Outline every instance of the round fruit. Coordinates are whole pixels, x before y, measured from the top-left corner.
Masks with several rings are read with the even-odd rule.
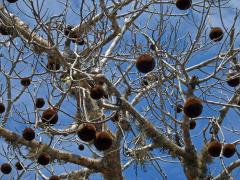
[[[208,154],[212,156],[212,157],[216,157],[220,156],[221,151],[222,147],[222,144],[221,143],[217,141],[212,141],[214,142],[210,142],[208,145]]]
[[[6,0],[10,3],[14,3],[18,1],[17,0]]]
[[[31,79],[29,78],[22,78],[21,81],[21,85],[25,87],[28,87],[31,83]]]
[[[106,132],[102,131],[104,132],[98,132],[95,139],[94,140],[94,144],[97,150],[102,151],[104,151],[110,148],[113,142],[113,141],[112,137],[110,133]]]
[[[72,29],[73,28],[75,27],[72,25],[67,25],[67,26],[64,30],[64,35],[67,36],[68,36]]]
[[[92,124],[85,124],[77,133],[78,137],[83,141],[88,142],[92,141],[96,136],[96,127]]]
[[[21,163],[20,162],[16,162],[15,166],[17,170],[23,170],[23,167]]]
[[[222,29],[219,27],[213,27],[210,32],[209,34],[209,38],[215,42],[221,41],[223,37],[224,34]]]
[[[49,180],[60,180],[60,177],[59,177],[55,175],[54,175],[50,177],[49,176]]]
[[[80,151],[83,151],[84,149],[84,145],[82,144],[80,144],[78,148],[79,148]]]
[[[85,43],[84,39],[80,37],[82,36],[79,35],[72,35],[74,36],[70,38],[74,38],[72,40],[73,43],[77,43],[79,45],[84,45]]]
[[[12,168],[10,164],[9,163],[5,163],[1,165],[1,170],[3,174],[9,174],[11,172]]]
[[[235,153],[236,152],[236,148],[234,144],[225,144],[223,147],[223,155],[228,158],[232,157]]]
[[[192,0],[177,0],[176,3],[176,7],[181,10],[186,10],[190,8],[192,4]]]
[[[136,68],[137,68],[139,72],[143,73],[147,73],[153,70],[155,66],[155,61],[152,56],[151,56],[147,54],[143,54],[139,56],[136,61]]]
[[[179,113],[181,113],[183,109],[183,105],[181,104],[177,104],[176,108],[176,112]]]
[[[51,108],[49,108],[45,110],[42,115],[42,121],[43,123],[47,123],[51,125],[56,124],[58,120],[58,116],[57,112],[53,109]]]
[[[35,104],[36,108],[42,108],[45,104],[45,100],[42,98],[37,98]]]
[[[44,166],[48,164],[49,164],[50,160],[50,157],[47,153],[43,152],[38,156],[38,163]]]
[[[202,104],[200,100],[194,97],[189,97],[191,98],[188,98],[184,104],[183,110],[184,110],[185,115],[186,115],[191,118],[194,118],[198,116],[202,113],[203,108]]]
[[[90,90],[90,94],[91,98],[98,100],[102,98],[105,94],[105,92],[102,86],[100,85],[96,85]]]
[[[25,128],[22,134],[23,138],[28,141],[30,141],[34,139],[35,137],[35,133],[33,129],[29,128]]]
[[[4,113],[5,111],[5,105],[2,103],[0,103],[0,114]]]
[[[236,73],[229,73],[227,76],[227,84],[232,87],[235,87],[239,85],[240,83],[240,77],[237,75],[236,77]]]
[[[194,129],[196,126],[196,121],[194,120],[190,120],[189,124],[189,128],[192,129]]]

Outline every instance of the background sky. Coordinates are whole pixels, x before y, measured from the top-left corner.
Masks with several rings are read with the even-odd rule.
[[[137,171],[134,164],[131,167],[126,169],[124,173],[126,179],[134,179],[143,180],[148,179],[155,180],[160,180],[161,178],[152,165],[146,166],[145,169],[138,166]],[[166,163],[161,161],[160,164],[161,168],[165,171],[168,176],[168,179],[173,180],[182,180],[186,179],[184,175],[182,167],[180,163]],[[28,16],[23,16],[22,13],[31,14],[30,10],[24,5],[23,1],[19,0],[17,4],[21,11],[18,10],[15,5],[11,4],[7,4],[7,8],[12,12],[17,15],[21,14],[21,19],[29,24],[30,28],[34,22],[30,20]],[[228,10],[223,11],[224,22],[224,26],[228,28],[230,27],[233,21],[233,17],[234,13],[233,9],[240,9],[240,4],[238,0],[232,0],[231,3],[232,10],[226,9]],[[202,133],[202,129],[206,124],[207,122],[201,121],[193,131],[191,131],[191,135],[193,138],[193,142],[197,149],[201,149],[203,141],[199,141],[199,136],[195,136]],[[49,12],[48,16],[59,14],[59,12],[63,11],[63,6],[55,0],[49,0],[44,6]],[[26,127],[26,124],[20,123],[16,123],[14,118],[10,120],[6,127],[11,130],[13,130],[21,134],[22,130]],[[89,156],[89,152],[87,149],[82,152],[79,151],[76,143],[70,143],[65,147],[58,147],[66,150],[70,150],[77,154]],[[80,169],[80,167],[75,165],[66,164],[66,165],[59,164],[55,170],[58,173],[64,172],[65,167],[69,171],[75,169]],[[216,10],[216,14],[212,14],[209,18],[210,23],[214,26],[218,26],[222,27],[222,23],[219,17],[219,15]],[[79,18],[75,18],[76,16],[73,12],[69,11],[67,17],[67,23],[74,24],[79,24]],[[235,122],[231,122],[231,118],[232,119],[237,118],[236,114],[232,111],[228,115],[224,123],[228,126],[230,122],[234,128],[240,124],[235,124]],[[71,123],[70,119],[62,114],[61,115],[61,124],[56,126],[62,128]],[[195,57],[197,63],[207,57],[213,56],[217,52],[207,52],[203,56]],[[22,95],[22,101],[24,101],[26,105],[31,106],[31,97],[27,94]],[[72,0],[71,3],[73,9],[79,12],[79,6],[81,1],[76,0]],[[70,102],[66,102],[62,107],[68,112],[74,114],[75,112],[68,106]],[[37,95],[40,96],[47,97],[47,94],[44,88],[38,90]],[[15,89],[12,91],[17,93],[22,88],[19,88],[19,80],[14,81]],[[229,140],[230,142],[235,141],[237,137],[233,137],[225,131],[228,142]],[[102,179],[97,173],[89,178],[95,180]],[[218,169],[220,166],[217,158],[214,163],[210,166],[212,166],[213,170],[218,163]],[[42,141],[45,143],[49,142],[49,138],[45,135],[46,136],[42,136]],[[20,75],[25,76],[31,74],[31,71],[23,71]],[[208,108],[205,108],[203,114],[207,116],[209,111],[208,112]],[[2,148],[7,148],[7,145],[1,141]],[[235,175],[240,174],[240,170],[235,170]],[[142,106],[147,104],[140,104],[138,107],[140,111]],[[2,179],[9,179],[9,176],[2,176]],[[186,29],[191,30],[191,25],[187,26],[186,24]],[[143,16],[137,20],[139,22],[145,18]],[[153,153],[159,153],[159,149],[153,151]],[[126,39],[129,39],[130,34],[126,34]],[[28,179],[32,178],[33,174],[29,174]],[[49,171],[42,171],[48,175],[49,175]],[[6,159],[0,159],[1,164]],[[190,9],[188,13],[194,13]],[[188,63],[191,65],[195,64],[195,62],[191,62],[193,63]],[[193,0],[193,4],[198,1]],[[14,177],[14,174],[11,174],[12,178]],[[228,164],[231,160],[226,161]],[[176,11],[176,13],[180,13],[180,11]],[[1,4],[4,1],[0,0]],[[40,67],[39,71],[43,70]],[[239,26],[236,26],[238,29],[239,31]],[[36,138],[40,141],[39,137]],[[143,39],[139,39],[140,42]],[[33,109],[29,110],[33,112]],[[17,107],[20,109],[22,107]],[[236,155],[234,158],[236,159]]]

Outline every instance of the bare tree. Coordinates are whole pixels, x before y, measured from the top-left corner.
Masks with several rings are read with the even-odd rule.
[[[239,10],[235,7],[238,2],[233,0],[178,0],[174,1],[150,0],[145,1],[135,0],[110,1],[40,0],[2,0],[0,7],[0,40],[1,44],[0,69],[0,100],[1,173],[8,179],[30,179],[34,176],[39,179],[89,179],[94,174],[108,180],[128,179],[124,172],[129,168],[145,168],[154,167],[159,174],[158,179],[169,179],[171,172],[162,166],[162,162],[170,164],[174,167],[182,168],[187,179],[192,180],[210,179],[223,180],[236,178],[240,163],[238,150],[240,129],[239,130],[240,84],[238,55],[240,51],[239,46]]]

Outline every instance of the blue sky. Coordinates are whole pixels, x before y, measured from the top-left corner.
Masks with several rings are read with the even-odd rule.
[[[152,165],[146,167],[147,171],[146,173],[138,166],[138,174],[136,177],[134,165],[132,166],[124,172],[126,179],[137,179],[141,180],[146,179],[152,179],[161,180],[161,178]],[[180,163],[169,163],[159,162],[160,166],[164,169],[167,174],[169,179],[180,180],[186,179],[182,170]],[[197,126],[191,133],[192,137],[193,135],[193,141],[199,151],[203,142],[199,137],[194,137],[196,135],[202,133],[202,128],[208,123],[205,121],[200,121]],[[45,8],[49,8],[49,16],[58,14],[59,12],[63,10],[63,6],[58,4],[56,0],[52,0],[45,4]],[[26,127],[26,124],[16,123],[11,119],[6,127],[19,133],[21,133],[22,129]],[[233,10],[227,10],[223,12],[224,22],[225,26],[228,27],[232,24],[233,14],[234,14]],[[69,144],[68,143],[69,147],[64,147],[68,150],[70,150],[77,154],[89,155],[88,149],[83,152],[79,152],[77,148],[77,144],[73,144]],[[222,26],[218,13],[209,17],[210,21],[213,26]],[[56,126],[62,128],[72,122],[70,118],[61,114],[60,124]],[[69,11],[67,20],[66,18],[67,23],[71,23],[76,24],[79,22],[79,18],[75,18],[75,14]],[[216,49],[213,48],[213,52],[206,53],[203,57],[202,54],[195,57],[197,63],[202,60],[215,54]],[[24,101],[27,105],[31,106],[32,102],[29,94],[23,94],[20,104]],[[228,126],[231,120],[239,117],[232,110],[226,119],[225,124]],[[18,5],[25,14],[30,14],[29,9],[19,0]],[[71,99],[62,106],[65,110],[70,113],[75,114],[74,110],[68,105]],[[16,14],[21,14],[21,12],[16,9],[15,5],[12,4],[7,6],[10,10]],[[240,8],[239,0],[232,0],[231,3],[232,8]],[[73,169],[79,169],[79,166],[75,165],[70,165],[68,164],[64,166],[69,171]],[[47,97],[48,96],[44,88],[39,90],[38,95],[39,96]],[[79,6],[80,1],[72,0],[72,7],[77,10]],[[233,142],[237,137],[233,137],[226,132],[227,141]],[[59,165],[55,170],[57,172],[64,172],[63,165]],[[21,18],[29,23],[30,27],[32,22],[28,17],[22,16]],[[16,89],[19,88],[19,82],[17,79],[14,83],[16,87],[15,92],[20,92]],[[95,180],[101,179],[100,175],[95,175],[90,178]],[[136,107],[141,111],[146,104],[140,104]],[[208,115],[209,109],[205,107],[203,115]],[[28,71],[24,71],[21,75],[26,76],[31,73]],[[45,143],[49,141],[48,137],[44,135],[43,140]],[[235,120],[231,126],[238,126]],[[128,33],[125,38],[128,40],[128,37],[132,34]],[[29,112],[33,112],[33,108],[30,108]],[[153,152],[155,153],[159,153],[158,149]],[[216,165],[218,160],[217,161],[210,166]],[[195,64],[195,61],[194,61],[188,64]],[[139,42],[144,41],[143,39],[139,39]],[[49,175],[49,172],[43,171],[48,175]],[[39,71],[43,70],[39,66]],[[3,179],[8,179],[8,177],[4,177]],[[6,148],[6,144],[2,145]],[[140,17],[139,21],[143,20]],[[191,27],[186,25],[186,27]],[[34,87],[29,87],[32,89]],[[33,119],[33,114],[31,116]],[[134,72],[136,69],[133,69]],[[39,137],[36,138],[39,140]],[[238,31],[239,29],[237,25]]]

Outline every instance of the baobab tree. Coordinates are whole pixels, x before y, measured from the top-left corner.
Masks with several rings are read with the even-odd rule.
[[[191,180],[214,179],[218,180],[237,179],[239,172],[239,132],[240,84],[238,55],[240,51],[239,46],[239,11],[234,0],[185,0],[163,1],[159,0],[137,1],[130,0],[112,1],[42,0],[2,0],[0,6],[0,40],[1,44],[0,69],[0,107],[1,167],[2,179],[30,179],[34,177],[41,179],[98,179],[103,178],[108,180],[129,179],[147,179],[145,175],[138,177],[138,173],[148,173],[148,179],[187,179]],[[136,172],[134,177],[127,174],[128,170]]]

